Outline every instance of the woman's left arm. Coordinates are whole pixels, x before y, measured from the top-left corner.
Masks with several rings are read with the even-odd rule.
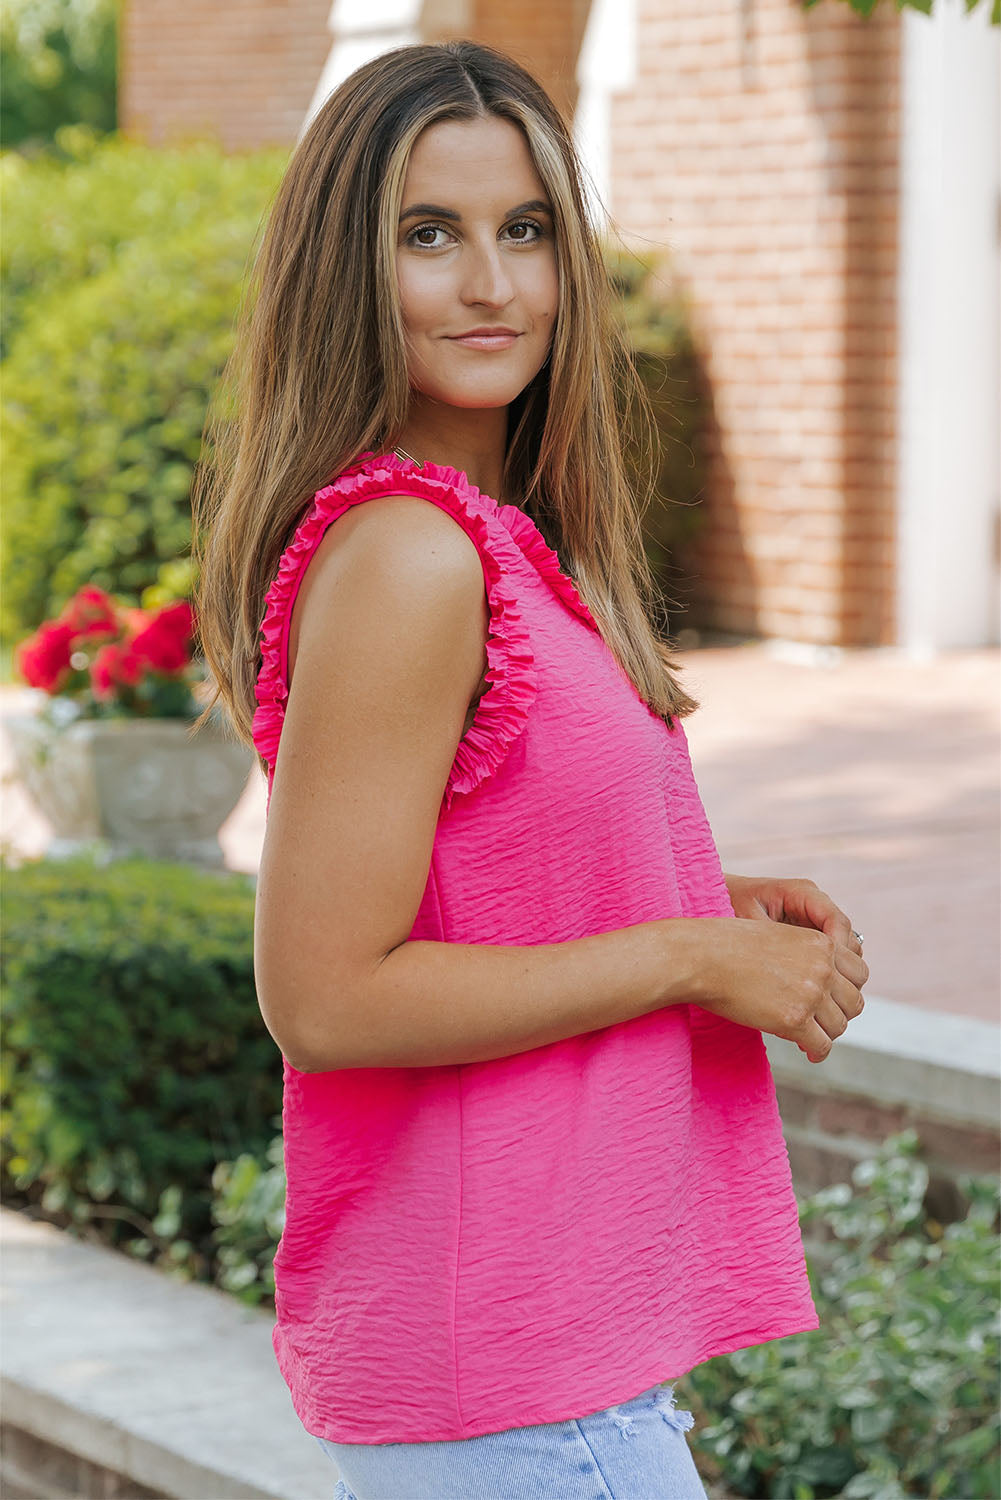
[[[723,873],[736,917],[745,918],[762,918],[820,930],[855,952],[861,952],[861,945],[853,934],[851,921],[835,902],[810,879],[790,877],[757,877]]]

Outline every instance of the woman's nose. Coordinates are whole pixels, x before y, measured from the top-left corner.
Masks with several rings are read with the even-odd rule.
[[[464,299],[471,302],[486,302],[501,306],[509,302],[513,294],[513,285],[508,271],[496,246],[484,247],[470,247],[464,268],[463,293]]]

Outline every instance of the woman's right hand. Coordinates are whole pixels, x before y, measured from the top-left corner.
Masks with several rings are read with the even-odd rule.
[[[770,920],[733,918],[717,922],[706,978],[706,994],[698,1003],[714,1014],[795,1043],[811,1062],[823,1062],[836,1040],[863,1008],[862,986],[869,980],[869,969],[862,956],[821,931]]]

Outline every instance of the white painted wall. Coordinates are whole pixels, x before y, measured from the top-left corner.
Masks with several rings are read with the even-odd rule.
[[[1001,487],[1001,29],[989,25],[990,6],[983,2],[968,16],[960,0],[936,0],[931,17],[909,10],[903,13],[901,199],[898,550],[898,644],[917,657],[946,648],[995,644],[1001,640],[1001,594],[997,553]]]
[[[578,99],[573,122],[574,142],[584,168],[586,201],[592,224],[599,233],[607,232],[611,207],[611,101],[614,94],[630,89],[635,84],[637,33],[636,0],[592,0],[576,68]]]
[[[365,62],[394,47],[420,41],[421,0],[333,0],[327,26],[333,35],[331,47],[299,132],[298,143],[330,93],[347,77]]]

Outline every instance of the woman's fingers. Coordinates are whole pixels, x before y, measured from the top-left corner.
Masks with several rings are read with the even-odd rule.
[[[807,1056],[810,1062],[821,1062],[828,1056],[834,1044],[832,1037],[823,1029],[816,1019],[809,1022],[804,1029],[803,1038],[796,1043]]]
[[[846,993],[837,998],[826,996],[816,1008],[815,1019],[822,1030],[832,1041],[837,1040],[847,1030],[849,1021],[857,1011],[849,1012],[846,1007],[850,1002]],[[846,987],[846,991],[851,988],[845,981],[841,981]],[[857,1006],[859,996],[855,1002]]]
[[[861,990],[869,978],[869,968],[861,954],[843,945],[835,945],[835,964],[838,971],[856,990]],[[845,1012],[850,1015],[857,1014],[856,1010]]]
[[[824,997],[817,1007],[812,1022],[808,1025],[804,1039],[799,1044],[812,1061],[821,1061],[829,1052],[834,1043],[847,1029],[849,1020],[859,1014],[864,1004],[863,998],[855,986],[838,974],[833,982],[830,994]]]
[[[847,1029],[849,1021],[857,1016],[864,1007],[864,1000],[859,987],[868,977],[868,969],[862,959],[841,948],[844,959],[838,964],[828,992],[816,1006],[813,1018],[804,1028],[802,1036],[797,1038],[797,1043],[812,1062],[824,1061],[834,1043]],[[857,984],[845,975],[846,969],[858,978]]]
[[[840,972],[835,974],[829,990],[830,1003],[840,1009],[847,1021],[854,1019],[862,1010],[864,1002],[860,987],[845,977]]]

